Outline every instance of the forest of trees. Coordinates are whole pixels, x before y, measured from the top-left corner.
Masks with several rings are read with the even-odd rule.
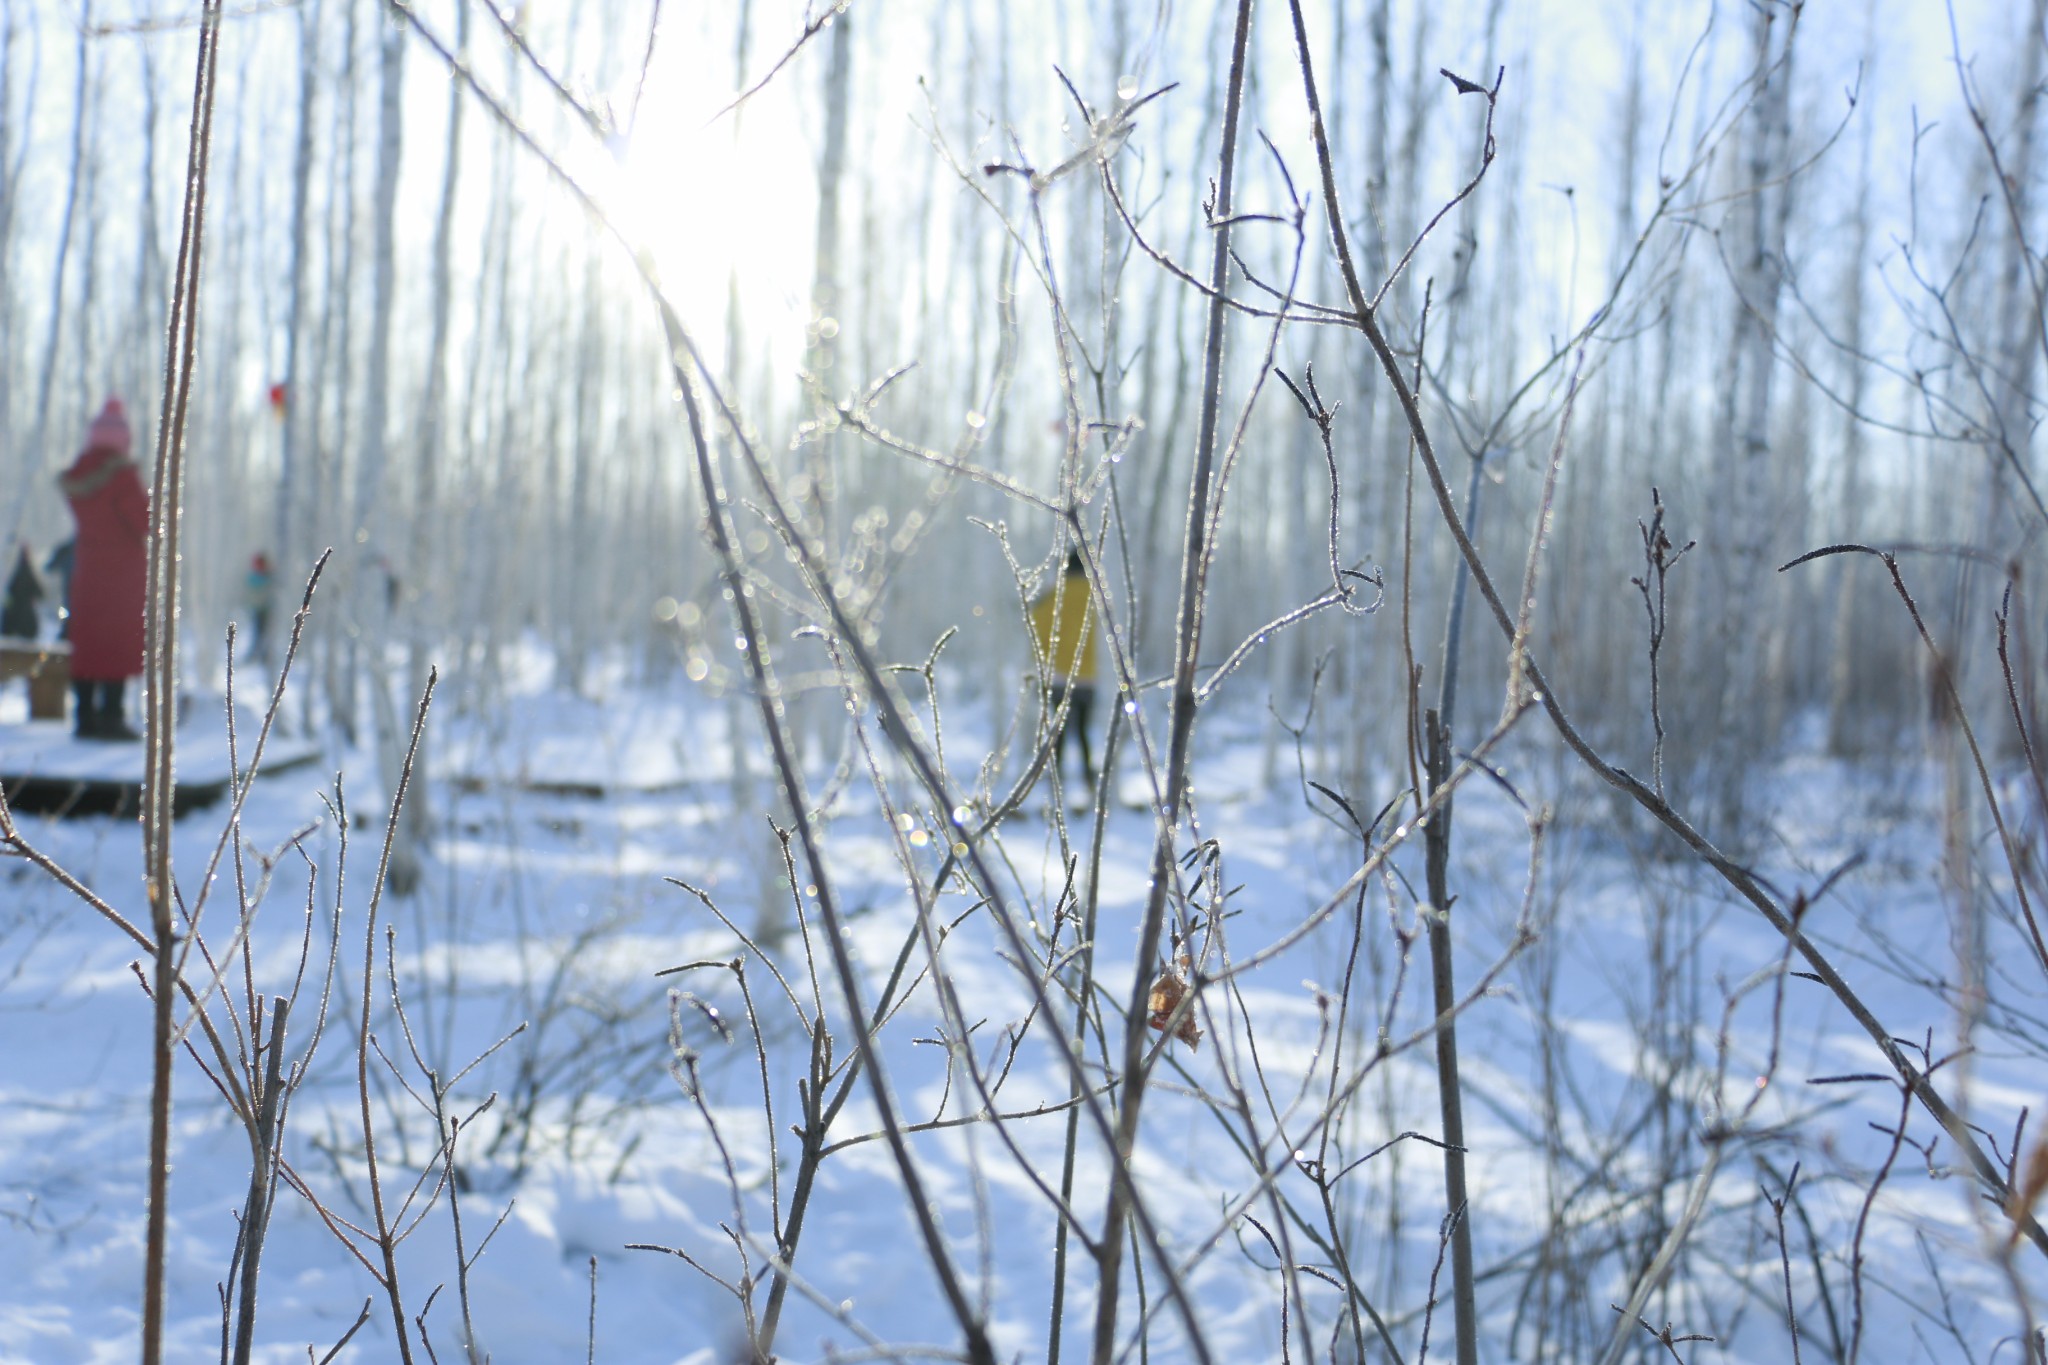
[[[247,554],[266,547],[291,579],[331,544],[330,614],[313,623],[322,711],[354,725],[364,635],[428,642],[461,686],[489,687],[489,652],[535,630],[573,671],[602,642],[676,653],[653,604],[713,596],[663,352],[625,253],[522,139],[584,185],[650,256],[729,381],[739,414],[803,486],[891,650],[911,658],[947,624],[965,630],[956,658],[1016,660],[1000,549],[970,518],[1007,521],[1020,561],[1044,559],[1052,528],[985,487],[947,479],[849,428],[871,427],[1047,487],[1067,460],[1122,508],[1115,569],[1146,589],[1171,580],[1174,496],[1194,421],[1200,302],[1177,272],[1199,268],[1201,205],[1215,152],[1219,18],[1065,2],[1025,17],[1004,6],[884,6],[869,14],[768,6],[418,6],[419,31],[466,58],[489,109],[390,8],[308,0],[227,10],[216,108],[189,489],[188,632],[211,637],[230,615]],[[1325,94],[1334,165],[1390,337],[1411,352],[1447,444],[1481,472],[1481,542],[1518,553],[1570,376],[1581,385],[1558,493],[1557,554],[1539,627],[1573,692],[1643,703],[1636,525],[1660,489],[1673,537],[1700,547],[1672,577],[1665,702],[1686,767],[1707,732],[1770,748],[1793,716],[1821,712],[1837,748],[1861,750],[1925,703],[1908,635],[1877,619],[1849,564],[1776,579],[1768,570],[1810,547],[1850,539],[2015,549],[2034,501],[2025,465],[2040,323],[2030,225],[2037,114],[2027,8],[1905,15],[1781,6],[1576,15],[1494,3],[1457,11],[1372,1],[1309,11],[1334,73]],[[9,3],[0,22],[0,435],[10,543],[61,539],[65,514],[50,482],[104,391],[155,415],[197,15],[166,5]],[[1278,24],[1253,42],[1246,123],[1273,146],[1245,159],[1239,251],[1253,296],[1297,280],[1303,320],[1278,338],[1273,362],[1342,408],[1333,433],[1342,559],[1403,593],[1405,433],[1364,355],[1313,311],[1338,300],[1289,47]],[[1313,423],[1276,387],[1253,410],[1219,564],[1215,639],[1236,639],[1313,594],[1325,578],[1330,478]],[[1362,696],[1401,687],[1403,666],[1380,629],[1309,622],[1266,654],[1258,687],[1299,697],[1320,654]],[[1408,569],[1424,602],[1449,591],[1450,546],[1421,536]],[[1388,268],[1484,156],[1487,176],[1395,275]],[[1140,660],[1159,672],[1171,627],[1137,594]],[[1074,383],[1063,395],[1045,285],[1058,285]],[[1106,161],[1088,130],[1144,99]],[[832,409],[912,364],[854,423]],[[1248,331],[1229,359],[1239,387],[1262,359]],[[1438,72],[1501,89],[1495,116]],[[725,671],[718,631],[686,646]]]
[[[1197,708],[1218,695],[1303,726],[1305,777],[1354,796],[1368,858],[1333,907],[1413,830],[1431,841],[1421,903],[1444,907],[1450,795],[1513,724],[1545,724],[1663,856],[1693,856],[1780,931],[1894,1063],[1902,1089],[1967,1149],[1969,1130],[1799,933],[1805,906],[1736,861],[1765,842],[1754,783],[1791,750],[1880,763],[1971,717],[1970,745],[1943,748],[1967,800],[1981,784],[2013,887],[2038,876],[1983,764],[2032,773],[2043,505],[2033,443],[2048,347],[2042,134],[2048,4],[1435,4],[1369,0],[1002,4],[615,0],[501,9],[464,0],[264,0],[239,6],[0,0],[0,475],[8,558],[66,533],[53,478],[104,393],[126,395],[148,449],[189,328],[190,413],[183,429],[181,687],[216,688],[244,564],[265,549],[288,584],[332,548],[283,724],[378,747],[388,795],[430,668],[447,707],[487,705],[519,652],[544,649],[563,688],[595,692],[610,665],[719,698],[775,756],[791,881],[830,888],[799,771],[873,714],[938,825],[1001,802],[954,804],[897,685],[942,642],[948,694],[1005,714],[1031,661],[1020,606],[1075,544],[1083,546],[1159,829],[1129,1008],[1110,1018],[1092,971],[1044,948],[1043,1015],[1057,983],[1078,1013],[1053,1047],[1092,1119],[1091,1027],[1105,1073],[1101,1142],[1117,1161],[1095,1240],[1094,1360],[1116,1357],[1121,1257],[1166,1264],[1129,1161],[1149,1074],[1146,981],[1175,980],[1155,1023],[1193,1018],[1215,931],[1187,771]],[[2048,1244],[2017,1188],[2018,1143],[1970,1164],[2035,1245]],[[1434,983],[1449,1144],[1457,1079],[1447,937]],[[971,880],[1012,932],[978,830],[929,881]],[[1473,1360],[1471,1245],[1458,1245],[1444,1335]],[[935,1240],[926,1245],[971,1361],[995,1357]],[[854,1024],[840,1064],[878,1072],[873,1029]],[[850,959],[810,958],[845,989],[844,1017],[863,1017]],[[178,306],[194,221],[204,221],[193,312]],[[2007,928],[2048,964],[2024,888]],[[1631,1303],[1632,1319],[1669,1265],[1656,1237]],[[189,194],[190,129],[203,130],[204,219]],[[1367,827],[1391,774],[1401,825]],[[1175,1327],[1202,1357],[1199,1312],[1181,1302]]]

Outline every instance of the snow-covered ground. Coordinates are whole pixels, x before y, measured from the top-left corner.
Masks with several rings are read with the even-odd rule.
[[[498,1363],[744,1359],[744,1323],[711,1275],[734,1279],[771,1248],[798,1151],[806,1017],[823,1003],[838,1069],[853,1052],[816,897],[800,927],[767,813],[774,783],[727,701],[621,684],[595,703],[537,685],[486,711],[445,704],[432,722],[436,848],[414,896],[385,897],[375,938],[375,1034],[368,1068],[387,1216],[408,1230],[397,1260],[407,1315],[419,1315],[441,1361],[462,1359],[457,1214],[478,1351]],[[1484,777],[1466,784],[1456,806],[1453,927],[1462,989],[1506,958],[1460,1023],[1484,1359],[1591,1359],[1717,1140],[1721,1160],[1687,1253],[1645,1314],[1687,1361],[1792,1359],[1774,1200],[1800,1168],[1785,1211],[1791,1281],[1804,1359],[1834,1358],[1859,1328],[1866,1361],[2016,1359],[2021,1319],[1997,1256],[1996,1212],[1975,1209],[1954,1148],[1919,1110],[1861,1233],[1860,1308],[1849,1273],[1863,1203],[1893,1144],[1898,1089],[1882,1081],[1810,1083],[1886,1069],[1873,1044],[1819,985],[1772,970],[1784,962],[1772,929],[1694,865],[1659,855],[1540,741],[1536,719],[1504,752],[1519,803]],[[1419,1138],[1391,1146],[1335,1183],[1330,1218],[1293,1151],[1313,1159],[1333,1061],[1348,1084],[1370,1057],[1376,1029],[1399,1042],[1427,1020],[1428,954],[1416,933],[1421,850],[1308,924],[1357,867],[1362,844],[1312,809],[1260,710],[1207,721],[1195,783],[1202,837],[1214,840],[1229,960],[1241,963],[1308,926],[1288,948],[1205,990],[1200,1048],[1173,1043],[1148,1102],[1135,1170],[1217,1360],[1350,1359],[1338,1290],[1311,1271],[1284,1305],[1275,1243],[1294,1263],[1328,1268],[1317,1239],[1334,1223],[1354,1271],[1404,1360],[1449,1352],[1449,1307],[1426,1313],[1445,1214],[1440,1155]],[[138,1332],[150,1009],[132,966],[136,946],[40,870],[0,863],[0,1360],[82,1362],[132,1359]],[[286,1053],[302,1055],[320,1007],[321,966],[339,938],[325,1034],[286,1116],[287,1187],[281,1187],[262,1268],[257,1359],[322,1356],[364,1312],[369,1318],[338,1359],[396,1360],[389,1309],[344,1225],[369,1226],[356,1050],[367,907],[385,800],[364,755],[347,760],[348,843],[338,921],[332,772],[309,767],[258,784],[246,810],[246,880],[277,856],[249,941],[223,988],[241,1011],[300,973],[302,941],[311,944]],[[984,1124],[935,1126],[910,1138],[927,1198],[1003,1360],[1044,1358],[1069,1084],[1042,1026],[1012,1033],[1033,994],[989,908],[949,885],[933,918],[956,925],[941,951],[971,1031],[968,1047],[1001,1077],[1001,1134]],[[1943,885],[1939,784],[1930,763],[1859,767],[1801,756],[1758,782],[1768,828],[1756,865],[1789,899],[1861,856],[1807,912],[1806,926],[1898,1037],[1951,1054],[1956,1001],[1939,984],[1960,979]],[[957,1349],[887,1142],[855,1140],[820,1165],[776,1350],[785,1359],[844,1357],[877,1343]],[[248,1178],[248,1138],[196,1061],[178,1068],[172,1187],[170,1359],[213,1359]],[[833,781],[841,755],[820,743],[814,791],[835,791],[826,820],[827,888],[845,919],[871,1006],[917,921],[898,853],[929,875],[946,829],[912,805],[892,829],[869,785]],[[1993,915],[1995,1006],[1975,1051],[1937,1073],[2008,1153],[2019,1112],[2042,1099],[2042,975]],[[914,945],[901,1008],[878,1034],[894,1097],[914,1124],[974,1115],[946,1019]],[[1114,1007],[1128,992],[1152,817],[1139,802],[1118,802],[1091,875],[1093,814],[1068,817],[1082,885],[1099,893],[1099,977]],[[1077,924],[1055,911],[1067,882],[1041,794],[1003,823],[990,843],[1006,904],[1040,945],[1074,947]],[[1394,1055],[1367,1073],[1335,1129],[1327,1165],[1353,1162],[1401,1134],[1440,1132],[1427,1045]],[[138,827],[131,820],[23,818],[23,833],[140,923]],[[1189,1355],[1150,1258],[1125,1296],[1125,1337],[1146,1310],[1152,1360]],[[1109,1186],[1100,1142],[1084,1118],[1070,1200],[1084,1227],[1100,1224]],[[190,815],[175,854],[189,905],[217,838],[223,810]],[[1076,1247],[1068,1268],[1067,1352],[1085,1351],[1095,1299],[1093,1265]],[[995,726],[975,715],[948,717],[947,758],[969,776]],[[448,1085],[457,1179],[437,1178],[430,1071]],[[201,926],[218,952],[231,938],[235,876],[224,863]],[[874,1134],[877,1108],[864,1079],[854,1086],[827,1140]],[[704,901],[759,939],[781,980],[737,942]],[[1550,806],[1532,884],[1528,812]],[[2048,1279],[2024,1247],[2012,1265],[2037,1293]],[[410,1044],[391,1011],[388,958],[412,1028]],[[1396,786],[1355,794],[1368,820]],[[1639,1328],[1641,1358],[1671,1357]],[[1387,1358],[1377,1330],[1362,1329],[1372,1359]]]

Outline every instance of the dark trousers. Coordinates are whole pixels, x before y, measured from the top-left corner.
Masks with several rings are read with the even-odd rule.
[[[1089,735],[1095,692],[1094,684],[1086,681],[1058,680],[1049,689],[1048,704],[1055,716],[1056,731],[1053,765],[1058,768],[1070,738],[1078,743],[1083,775],[1087,786],[1094,787],[1095,773]],[[1057,717],[1063,704],[1066,709],[1066,721],[1062,724]]]

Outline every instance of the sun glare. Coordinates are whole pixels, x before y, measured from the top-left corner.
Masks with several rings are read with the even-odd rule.
[[[651,88],[610,174],[608,199],[635,245],[649,251],[671,300],[683,311],[685,324],[706,340],[721,336],[729,298],[735,300],[751,346],[791,331],[798,339],[808,320],[815,212],[809,149],[790,112],[779,100],[750,102],[736,123],[733,113],[710,121],[719,102],[683,96],[674,80],[663,89]]]

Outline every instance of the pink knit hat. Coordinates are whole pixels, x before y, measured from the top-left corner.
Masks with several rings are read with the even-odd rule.
[[[109,397],[100,413],[90,424],[87,435],[87,447],[111,449],[125,455],[130,452],[132,445],[131,429],[121,400],[117,397]]]

